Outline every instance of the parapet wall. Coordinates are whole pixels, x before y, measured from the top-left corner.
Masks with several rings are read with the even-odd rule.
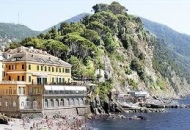
[[[72,107],[57,109],[52,109],[46,110],[48,109],[41,111],[35,111],[21,112],[17,111],[13,112],[6,112],[0,111],[0,113],[3,113],[7,115],[7,116],[18,117],[18,118],[25,117],[34,117],[32,118],[39,117],[46,117],[46,116],[50,118],[51,118],[56,115],[61,116],[67,116],[71,115],[72,116],[76,116],[78,115],[83,116],[88,114],[91,113],[90,108],[90,106],[85,106],[83,107]]]
[[[69,108],[57,109],[51,110],[53,109],[49,110],[44,110],[44,114],[43,112],[44,118],[45,116],[49,117],[53,117],[55,115],[63,116],[67,115],[65,116],[73,115],[71,116],[82,115],[80,116],[85,115],[90,113],[90,107],[88,106],[85,107],[73,107]]]

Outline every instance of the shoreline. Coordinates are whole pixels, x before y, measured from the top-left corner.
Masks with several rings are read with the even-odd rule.
[[[71,116],[67,116],[60,118],[46,118],[48,119],[42,118],[36,118],[32,119],[26,118],[23,119],[9,118],[10,120],[7,125],[3,124],[0,124],[0,130],[79,130],[80,127],[84,124],[85,124],[85,117],[83,116],[74,116],[76,117],[69,115]]]
[[[165,106],[162,104],[157,104],[157,106],[154,104],[148,107],[146,103],[146,107],[140,107],[140,109],[131,109],[131,110],[128,108],[124,110],[126,110],[124,113],[120,112],[101,113],[97,115],[92,113],[87,116],[79,116],[69,115],[60,117],[48,118],[40,118],[40,117],[32,119],[27,118],[21,119],[13,118],[9,118],[10,120],[8,125],[0,124],[0,130],[85,130],[91,128],[88,126],[86,121],[90,120],[99,119],[106,117],[108,117],[108,119],[126,119],[124,118],[135,120],[141,120],[145,118],[141,117],[138,117],[138,115],[134,113],[155,113],[159,112],[163,113],[164,112],[169,112],[165,110],[169,108],[179,108],[177,109],[186,108],[190,108],[190,105],[181,103],[180,104],[180,100],[182,99],[177,100],[172,99],[172,101],[175,101],[179,104],[169,104],[166,106]],[[133,112],[134,117],[129,117],[125,115],[128,114],[131,113],[130,116]],[[189,97],[185,97],[181,98],[184,99],[188,98]]]

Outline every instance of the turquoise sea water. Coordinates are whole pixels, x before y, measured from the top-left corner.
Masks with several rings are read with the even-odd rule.
[[[147,120],[138,120],[120,119],[112,119],[105,117],[98,119],[88,121],[87,125],[90,126],[97,128],[97,130],[190,130],[190,108],[185,109],[185,108],[180,109],[180,108],[176,109],[168,109],[168,112],[164,113],[141,113],[125,114],[126,117],[130,117],[134,115],[139,115],[143,116],[147,118]],[[179,102],[187,104],[190,104],[190,98],[185,99],[180,101]]]

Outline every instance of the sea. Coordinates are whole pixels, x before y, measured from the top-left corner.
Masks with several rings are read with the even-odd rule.
[[[165,109],[168,111],[164,113],[136,113],[122,114],[126,116],[126,117],[130,117],[134,115],[137,115],[145,117],[148,120],[130,120],[126,118],[127,119],[111,119],[107,117],[103,117],[98,119],[90,120],[87,122],[87,126],[90,127],[90,130],[190,130],[190,108],[173,108],[169,109]],[[177,101],[178,102],[181,104],[190,104],[190,97]]]

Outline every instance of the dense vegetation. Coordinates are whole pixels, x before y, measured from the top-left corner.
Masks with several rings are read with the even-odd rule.
[[[189,84],[190,82],[190,69],[189,71],[190,65],[190,57],[189,59],[190,51],[190,36],[183,34],[180,33],[164,25],[153,22],[143,18],[141,18],[143,23],[144,23],[145,28],[151,32],[152,33],[156,35],[160,44],[156,44],[159,46],[156,46],[155,51],[155,55],[160,65],[161,65],[159,71],[163,71],[163,75],[167,75],[166,70],[169,66],[172,66],[172,70],[173,68],[177,74],[181,76],[185,76],[188,81]],[[166,63],[165,64],[165,65],[162,64]]]
[[[27,37],[32,36],[36,36],[40,33],[36,31],[34,31],[23,25],[16,24],[4,23],[0,23],[0,38],[4,38],[13,39],[21,40]]]
[[[166,83],[164,77],[159,77],[157,81],[153,80],[152,76],[159,73],[166,78],[170,77],[169,73],[164,72],[169,66],[174,71],[178,67],[174,61],[169,59],[171,57],[169,53],[157,43],[155,41],[155,37],[151,36],[148,31],[143,29],[143,24],[139,17],[135,17],[127,13],[127,9],[119,4],[118,2],[113,2],[109,5],[105,4],[97,4],[93,6],[94,14],[92,15],[86,15],[83,19],[78,22],[74,23],[73,22],[69,23],[65,22],[61,23],[59,28],[54,27],[44,34],[40,34],[36,37],[28,37],[18,43],[12,43],[9,48],[14,48],[21,45],[26,46],[32,46],[46,51],[51,54],[60,58],[72,64],[72,73],[73,79],[86,79],[99,83],[98,87],[96,91],[102,97],[100,98],[105,99],[107,94],[113,86],[119,84],[120,88],[128,86],[132,89],[141,89],[139,84],[143,82],[147,88],[152,89],[158,88],[163,90],[166,89]],[[157,72],[153,74],[150,68],[150,72],[146,72],[146,68],[150,67],[152,61],[151,57],[150,57],[153,46],[158,50],[160,49],[160,52],[156,51],[154,52],[153,65]],[[102,75],[95,75],[95,72],[100,69],[105,71],[105,82],[101,83],[97,82]],[[108,76],[110,72],[112,72],[113,76]],[[138,76],[138,79],[133,77]],[[164,64],[166,61],[167,65]]]

